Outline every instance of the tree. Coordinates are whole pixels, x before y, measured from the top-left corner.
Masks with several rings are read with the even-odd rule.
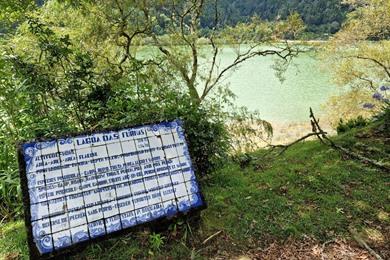
[[[351,112],[346,115],[347,118],[355,117],[359,115],[365,116],[374,114],[388,106],[388,92],[390,84],[390,44],[389,40],[390,34],[390,0],[366,0],[363,1],[351,0],[344,2],[350,4],[354,11],[348,15],[348,19],[342,30],[335,35],[327,45],[323,54],[326,61],[334,76],[335,81],[340,85],[350,88],[351,93],[346,93],[342,98],[353,95],[355,100],[359,97],[359,105],[361,109],[352,109],[344,108],[343,110]],[[370,109],[369,114],[367,110]]]
[[[200,0],[177,1],[173,0],[151,1],[131,1],[127,2],[111,1],[96,1],[100,8],[102,15],[110,18],[106,21],[116,27],[117,42],[122,42],[123,52],[122,57],[117,65],[121,73],[126,62],[138,61],[145,66],[156,66],[166,75],[173,74],[174,78],[179,78],[185,85],[195,104],[201,104],[212,91],[220,86],[220,82],[233,70],[242,63],[252,58],[270,55],[274,55],[282,59],[287,63],[291,57],[296,56],[299,50],[286,42],[282,44],[278,43],[276,37],[288,31],[295,35],[301,31],[303,25],[299,20],[299,16],[295,14],[285,22],[283,22],[284,26],[277,30],[275,24],[262,21],[258,19],[252,19],[250,23],[240,23],[234,26],[219,30],[219,12],[216,0],[210,2],[214,4],[214,24],[207,35],[202,35],[201,18],[205,11],[206,1]],[[148,36],[150,40],[157,48],[159,52],[148,59],[140,60],[136,58],[136,50],[133,46],[135,41]],[[235,50],[236,56],[232,63],[224,67],[219,67],[218,63],[222,45],[227,45]],[[212,49],[211,54],[206,57],[202,51],[201,41],[205,44],[210,45]],[[205,66],[200,63],[200,58],[206,58]],[[241,48],[244,43],[249,44],[246,49]],[[263,48],[269,44],[272,48]]]

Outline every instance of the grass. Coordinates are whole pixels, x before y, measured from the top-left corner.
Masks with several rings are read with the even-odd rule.
[[[162,258],[169,256],[173,258],[206,258],[225,251],[232,253],[252,248],[265,247],[274,241],[283,241],[289,238],[300,240],[307,236],[322,241],[337,238],[350,239],[350,228],[358,230],[372,245],[384,255],[388,255],[388,248],[390,233],[390,180],[389,175],[376,169],[368,167],[362,163],[346,159],[337,152],[315,141],[309,141],[292,147],[283,155],[270,160],[259,160],[261,166],[252,164],[242,169],[236,162],[227,162],[225,166],[203,181],[203,189],[209,207],[201,213],[201,220],[198,226],[188,225],[186,221],[177,221],[170,226],[170,230],[161,233],[161,239],[165,242],[157,249],[151,243],[153,234],[146,230],[137,232],[121,237],[92,245],[71,258],[78,259],[103,259]],[[0,259],[14,257],[27,258],[26,238],[23,221],[15,221],[3,225],[0,229]],[[376,147],[387,154],[386,147],[380,139],[374,141],[372,136],[357,140],[357,134],[372,133],[372,127],[359,132],[353,131],[336,138],[337,142],[354,149],[360,146]],[[200,242],[218,231],[223,232],[205,245]],[[261,157],[265,151],[260,151],[254,155]]]

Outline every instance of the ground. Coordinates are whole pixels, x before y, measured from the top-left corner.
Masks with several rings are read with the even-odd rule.
[[[166,231],[156,234],[148,230],[141,230],[128,235],[95,244],[76,254],[70,259],[130,259],[134,258],[183,259],[200,259],[204,258],[227,259],[374,259],[370,253],[356,242],[356,236],[362,240],[384,259],[390,259],[390,182],[389,173],[379,170],[361,162],[355,161],[316,141],[309,141],[293,146],[280,156],[268,156],[269,151],[263,150],[251,155],[255,160],[245,164],[234,161],[228,162],[219,170],[201,180],[208,207],[201,214],[199,223],[182,219],[176,220]],[[335,138],[336,142],[378,160],[389,161],[389,138],[377,123],[362,130],[354,130]],[[23,221],[17,220],[0,225],[0,258],[11,259],[27,258],[26,236]]]

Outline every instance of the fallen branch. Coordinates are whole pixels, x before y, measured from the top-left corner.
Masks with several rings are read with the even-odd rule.
[[[355,230],[350,228],[350,233],[351,231],[352,236],[357,243],[362,247],[364,248],[373,256],[378,260],[383,260],[383,258],[370,247],[368,245],[358,234]]]
[[[222,233],[222,230],[219,231],[210,236],[202,242],[202,245],[206,244],[206,243],[212,239],[217,236],[221,233]]]
[[[319,121],[314,115],[312,108],[310,108],[310,116],[312,128],[312,133],[310,133],[289,144],[285,145],[271,145],[272,148],[283,148],[279,154],[279,155],[285,152],[289,148],[294,145],[310,137],[315,136],[324,144],[333,148],[334,149],[339,151],[355,159],[381,169],[387,172],[390,172],[390,166],[386,164],[377,161],[366,157],[362,155],[355,152],[349,150],[339,145],[334,142],[327,136],[327,132],[323,131],[319,123]]]

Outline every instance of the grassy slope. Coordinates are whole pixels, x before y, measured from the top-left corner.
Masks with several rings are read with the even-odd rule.
[[[300,239],[306,236],[323,241],[337,237],[346,238],[350,236],[348,228],[352,227],[362,232],[375,249],[387,256],[390,233],[390,179],[388,174],[365,166],[358,162],[343,159],[341,155],[316,141],[311,141],[296,145],[287,151],[284,155],[272,160],[261,161],[262,170],[254,170],[253,165],[243,169],[233,162],[227,163],[224,168],[218,171],[207,180],[207,185],[203,185],[209,208],[202,212],[202,219],[199,227],[190,229],[184,223],[175,225],[179,231],[162,233],[165,242],[160,252],[151,248],[147,231],[137,233],[91,246],[75,258],[100,259],[128,259],[132,257],[143,257],[155,255],[176,257],[205,256],[220,254],[223,250],[232,253],[250,248],[265,247],[273,241],[282,241],[288,238]],[[25,257],[27,253],[23,223],[19,221],[0,226],[0,257],[19,255]],[[369,137],[375,125],[362,131],[353,131],[343,136],[336,138],[338,142],[350,147],[363,147],[379,159],[383,158],[383,152],[387,149],[382,140]],[[200,242],[221,229],[223,232],[204,246]],[[355,135],[364,136],[358,140]],[[259,151],[258,156],[265,152]]]

